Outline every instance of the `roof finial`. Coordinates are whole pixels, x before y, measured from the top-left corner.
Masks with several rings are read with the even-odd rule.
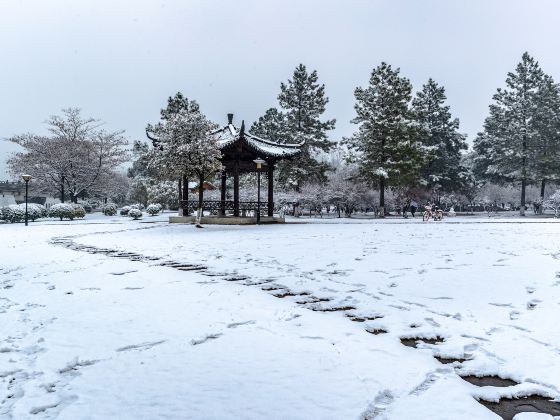
[[[231,125],[233,122],[233,118],[234,114],[233,113],[229,113],[227,114],[228,120],[228,125]]]
[[[245,133],[245,127],[244,120],[242,120],[242,122],[240,130],[240,137],[243,137]]]

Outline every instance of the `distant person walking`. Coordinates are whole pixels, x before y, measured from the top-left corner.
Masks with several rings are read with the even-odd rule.
[[[417,210],[418,206],[417,202],[414,200],[413,199],[410,203],[410,207],[409,207],[413,218],[414,218],[416,210]]]

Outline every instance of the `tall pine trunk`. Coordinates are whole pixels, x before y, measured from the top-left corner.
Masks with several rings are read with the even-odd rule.
[[[541,202],[539,208],[539,214],[543,214],[544,206],[545,193],[546,183],[546,179],[543,178],[541,182],[541,186],[540,195]]]
[[[380,180],[380,184],[379,189],[380,194],[379,207],[380,205],[379,212],[379,217],[384,217],[385,215],[385,178],[381,176]]]
[[[523,137],[522,152],[523,150],[522,165],[522,172],[521,193],[521,197],[520,216],[525,216],[526,192],[526,185],[527,181],[526,176],[526,165],[527,161],[526,154],[527,145],[526,134],[524,134]]]
[[[520,216],[525,216],[525,212],[526,194],[526,180],[524,177],[521,182],[521,201],[520,212]]]

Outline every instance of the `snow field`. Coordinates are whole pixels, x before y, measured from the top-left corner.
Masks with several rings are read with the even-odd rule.
[[[371,222],[239,227],[211,226],[197,230],[190,226],[116,221],[110,223],[36,224],[26,231],[19,224],[0,227],[10,234],[10,241],[2,240],[0,317],[8,322],[1,322],[0,363],[0,415],[15,418],[258,418],[442,418],[498,418],[473,398],[493,399],[537,393],[558,397],[560,335],[554,326],[559,300],[557,279],[560,225],[556,223],[447,223],[435,224]],[[89,254],[51,243],[51,238],[72,235],[73,244],[136,253],[153,259],[137,261],[100,254]],[[457,375],[498,375],[521,383],[509,388],[475,387]],[[441,344],[418,344],[416,349],[401,345],[401,337],[438,337],[446,339]],[[159,265],[167,261],[207,267],[202,270],[190,271]],[[468,359],[460,364],[440,364],[433,355]],[[365,330],[387,331],[374,336]]]

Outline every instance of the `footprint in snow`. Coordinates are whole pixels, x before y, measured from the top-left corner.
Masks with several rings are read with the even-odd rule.
[[[167,341],[168,340],[159,340],[161,341],[147,342],[124,346],[117,349],[115,350],[118,352],[128,351],[133,350],[137,350],[139,351],[151,349],[153,347],[161,344]]]
[[[195,339],[192,339],[190,342],[193,346],[202,344],[210,340],[216,339],[223,335],[222,333],[216,333],[212,334],[209,334],[203,337]]]
[[[237,322],[231,323],[227,325],[227,328],[236,328],[240,326],[252,324],[253,324],[257,323],[253,320],[248,320],[250,321],[241,322]]]
[[[530,310],[534,310],[537,306],[537,304],[541,302],[541,301],[537,299],[533,299],[527,303],[527,309]]]

